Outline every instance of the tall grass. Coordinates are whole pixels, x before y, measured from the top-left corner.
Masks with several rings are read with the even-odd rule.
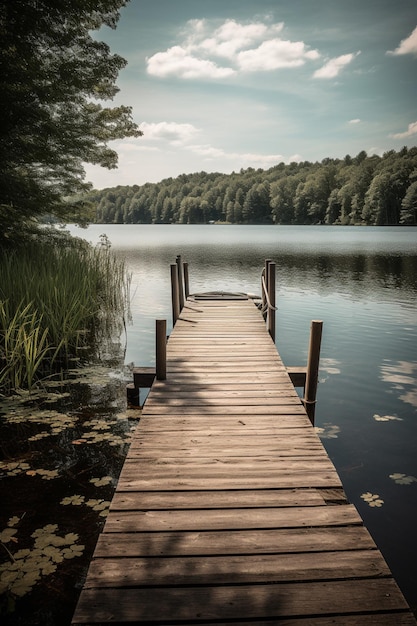
[[[17,250],[0,253],[0,392],[7,393],[19,387],[30,388],[36,380],[65,367],[70,359],[85,353],[92,357],[96,357],[105,340],[121,332],[128,309],[129,282],[124,262],[114,256],[107,245],[94,248],[82,240],[72,238],[62,233],[57,233],[48,237],[44,235],[30,241]]]

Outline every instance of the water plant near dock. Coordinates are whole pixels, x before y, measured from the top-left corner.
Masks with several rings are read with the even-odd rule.
[[[26,242],[26,246],[0,254],[0,392],[7,393],[19,388],[31,389],[36,381],[68,367],[71,359],[81,359],[84,355],[94,359],[101,354],[111,340],[123,331],[128,309],[129,279],[123,262],[111,253],[109,245],[101,245],[94,248],[84,241],[70,237],[63,233],[52,231],[48,235]]]
[[[44,389],[22,390],[8,397],[0,398],[0,471],[0,497],[3,503],[0,518],[0,621],[3,626],[21,626],[69,624],[83,577],[98,535],[104,523],[120,470],[124,460],[132,429],[136,426],[140,411],[125,411],[125,381],[132,376],[130,371],[101,365],[70,370],[63,381],[45,380]],[[96,439],[88,438],[80,445],[75,442],[99,425]]]

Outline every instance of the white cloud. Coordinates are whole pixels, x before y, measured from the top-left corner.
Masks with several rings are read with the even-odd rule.
[[[116,143],[114,149],[119,153],[117,154],[126,153],[126,154],[145,151],[158,151],[158,148],[154,146],[147,146],[143,144],[143,138],[138,140],[124,141],[120,141]]]
[[[210,60],[198,58],[190,54],[182,46],[175,46],[170,48],[166,51],[157,53],[147,60],[147,70],[149,74],[162,78],[173,76],[177,76],[184,79],[207,78],[226,78],[236,73],[232,68],[224,67],[220,67]]]
[[[187,142],[195,136],[200,130],[191,124],[185,123],[165,122],[153,123],[144,122],[140,124],[140,128],[144,133],[142,141],[149,139],[152,140],[165,140],[175,144]]]
[[[360,53],[360,50],[356,53],[351,53],[339,56],[329,60],[324,66],[314,72],[313,77],[323,79],[330,79],[338,76],[342,69],[352,62]]]
[[[297,67],[303,65],[306,59],[317,59],[320,54],[316,51],[308,51],[303,42],[293,42],[275,38],[264,42],[258,48],[242,51],[238,55],[238,63],[241,69],[245,71],[265,71],[291,67]]]
[[[247,47],[261,40],[268,34],[268,27],[264,24],[256,23],[245,25],[240,24],[233,20],[227,20],[209,37],[200,42],[195,44],[196,48],[218,56],[222,56],[233,59],[237,51]],[[275,32],[277,28],[282,28],[284,24],[276,25]]]
[[[190,145],[186,148],[194,153],[209,159],[222,158],[226,156],[224,150],[216,148],[208,144],[203,145]]]
[[[394,56],[401,55],[410,54],[417,55],[417,26],[410,35],[406,39],[402,40],[397,48],[393,51],[387,51],[387,54],[392,55],[396,55]]]
[[[187,23],[187,28],[183,35],[183,42],[162,52],[158,52],[146,60],[148,74],[162,78],[173,76],[185,79],[224,79],[236,74],[238,70],[247,72],[264,71],[303,66],[306,61],[316,60],[321,56],[317,50],[312,50],[303,42],[285,40],[277,36],[285,28],[283,23],[268,24],[257,22],[242,24],[232,20],[227,20],[215,29],[208,20],[192,20]],[[227,59],[227,65],[223,66],[214,61],[213,57]]]
[[[120,142],[118,149],[119,154],[123,159],[123,155],[140,150],[140,145],[148,140],[155,141],[153,140],[165,141],[172,145],[179,147],[200,157],[207,161],[222,159],[226,161],[235,161],[239,163],[250,165],[269,166],[285,160],[289,162],[299,159],[298,155],[293,156],[289,159],[285,159],[282,155],[272,154],[243,153],[235,152],[228,152],[222,148],[218,148],[209,144],[200,144],[190,143],[200,131],[194,125],[185,123],[167,122],[152,123],[142,122],[140,127],[144,134],[137,142]]]
[[[350,119],[348,123],[353,125],[358,124],[362,121],[358,118],[354,118],[356,119]]]
[[[286,158],[278,154],[241,153],[237,152],[227,152],[220,148],[216,148],[207,143],[203,145],[192,145],[186,146],[187,149],[207,160],[220,159],[236,162],[240,167],[247,166],[261,166],[269,167],[283,161],[287,161],[288,162],[300,159],[299,155],[296,155]]]
[[[417,121],[412,123],[408,124],[408,128],[405,132],[393,134],[388,135],[392,138],[399,139],[400,139],[409,137],[413,135],[417,134]]]

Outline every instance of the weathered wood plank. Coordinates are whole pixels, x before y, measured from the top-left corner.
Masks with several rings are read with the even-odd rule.
[[[270,406],[287,406],[300,405],[301,401],[296,394],[292,395],[285,395],[267,396],[263,397],[260,395],[253,397],[235,397],[231,395],[220,397],[199,397],[198,392],[187,397],[180,398],[176,395],[172,397],[167,397],[162,405],[165,407],[175,407],[173,406],[188,407],[197,406],[202,407],[211,406],[209,407],[220,406],[224,407],[227,412],[230,406],[250,406],[259,407],[261,404],[263,407]],[[161,406],[160,399],[153,396],[146,402],[146,410],[147,414],[151,414],[152,408]]]
[[[334,615],[330,617],[323,616],[317,617],[313,617],[309,616],[304,618],[286,619],[279,619],[278,626],[415,626],[416,622],[413,616],[409,613],[399,612],[396,611],[392,613],[380,612],[372,614],[346,615]],[[267,618],[260,620],[256,619],[249,622],[251,626],[271,626],[271,620]],[[204,624],[208,626],[231,626],[232,622],[220,622],[216,620],[215,622],[205,620]]]
[[[184,477],[165,477],[158,480],[157,490],[204,490],[212,488],[217,490],[232,489],[252,489],[279,488],[283,489],[303,487],[315,487],[319,488],[340,487],[341,483],[339,478],[335,472],[323,472],[313,476],[304,472],[272,476],[241,476],[234,478],[228,475],[214,479],[206,476]],[[151,476],[147,479],[143,477],[131,478],[125,481],[122,474],[119,485],[119,491],[146,490],[155,490],[156,486]]]
[[[116,492],[113,498],[111,506],[112,511],[121,510],[138,510],[216,508],[243,508],[310,506],[326,505],[322,492],[314,489],[306,489],[292,490],[245,490],[181,492]]]
[[[231,432],[226,431],[219,434],[210,432],[206,434],[204,430],[200,433],[186,430],[172,431],[167,423],[167,428],[158,432],[157,439],[152,431],[143,435],[142,439],[133,441],[132,447],[141,448],[152,446],[157,449],[169,445],[170,441],[178,447],[194,448],[198,446],[208,447],[213,450],[217,448],[222,449],[229,448],[236,449],[250,446],[258,457],[260,450],[265,450],[265,455],[269,455],[271,451],[286,449],[290,450],[298,444],[320,444],[313,435],[309,436],[302,426],[293,433],[294,429],[288,428],[288,432],[282,432],[282,440],[270,440],[280,436],[280,430],[254,434],[251,429],[245,429],[234,436]],[[292,438],[291,444],[286,445],[285,437]],[[155,427],[155,432],[159,430]]]
[[[171,556],[231,554],[280,554],[305,552],[319,553],[330,551],[372,550],[377,548],[367,530],[361,525],[350,526],[308,527],[289,529],[274,529],[230,530],[207,531],[159,532],[104,533],[99,536],[95,556],[106,558],[110,557]]]
[[[293,397],[297,396],[296,390],[287,387],[279,388],[272,386],[268,389],[249,389],[245,386],[240,389],[236,389],[220,388],[217,386],[211,390],[205,389],[201,390],[196,386],[186,391],[182,390],[180,387],[171,394],[171,387],[165,384],[162,388],[157,386],[153,386],[150,400],[155,401],[172,402],[186,400],[193,401],[194,397],[201,399],[214,399],[229,398],[246,400],[254,398],[258,400],[266,401],[270,399],[279,398]]]
[[[212,478],[221,477],[230,472],[238,472],[244,476],[248,474],[259,476],[267,474],[286,473],[290,474],[298,472],[334,472],[334,466],[326,456],[321,456],[296,458],[290,457],[271,459],[263,457],[258,457],[255,463],[252,458],[241,457],[207,458],[201,460],[197,458],[191,459],[186,459],[182,462],[175,458],[170,462],[166,459],[154,459],[153,462],[149,459],[142,464],[137,458],[133,460],[127,459],[122,471],[124,477],[133,476],[139,472],[143,478],[152,473],[156,482],[161,478],[168,476],[183,476],[187,477],[200,476]]]
[[[336,614],[352,614],[401,610],[405,610],[407,606],[394,581],[390,579],[360,580],[305,583],[287,583],[260,585],[173,588],[101,589],[83,590],[73,623],[80,623],[90,619],[93,613],[96,621],[108,622],[117,620],[168,624],[182,620],[188,620],[197,623],[208,620],[276,618],[282,617]]]
[[[304,553],[272,555],[247,555],[207,556],[159,558],[145,557],[116,558],[98,559],[92,561],[88,582],[85,588],[106,587],[132,587],[153,586],[156,578],[161,586],[196,585],[208,585],[260,583],[294,582],[338,579],[348,579],[389,576],[390,572],[382,556],[376,551],[357,551],[346,552],[324,552],[318,557],[317,553]]]
[[[303,469],[333,469],[331,464],[322,453],[314,455],[302,454],[288,454],[273,458],[260,454],[249,459],[245,456],[223,456],[213,459],[213,455],[188,457],[169,456],[145,457],[139,462],[137,457],[129,457],[125,463],[128,469],[137,467],[144,471],[151,471],[155,468],[165,470],[169,472],[191,471],[204,471],[208,468],[225,469],[232,471],[242,471],[253,468],[256,463],[259,471],[279,470],[280,465],[291,471]]]
[[[298,414],[305,415],[305,410],[299,399],[294,399],[294,403],[289,401],[285,404],[261,405],[238,405],[223,403],[225,404],[217,406],[214,404],[210,405],[206,403],[202,403],[197,409],[196,406],[185,406],[177,405],[167,406],[165,403],[156,405],[150,403],[146,405],[146,415],[152,415],[154,414],[159,415],[168,414],[173,416],[176,415],[193,414],[197,411],[202,415],[207,416],[225,413],[226,412],[230,415],[269,415],[274,416]]]
[[[324,526],[336,526],[363,523],[353,505],[348,504],[337,506],[300,507],[286,508],[226,509],[212,510],[202,509],[193,511],[192,515],[185,510],[116,511],[108,517],[105,526],[105,532],[121,532],[168,531],[191,530],[198,531],[202,530],[274,528],[298,528]]]

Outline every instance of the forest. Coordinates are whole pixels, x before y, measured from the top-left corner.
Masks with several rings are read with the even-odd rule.
[[[97,223],[158,223],[203,224],[213,222],[240,224],[268,224],[413,225],[417,224],[417,147],[404,147],[398,152],[392,150],[381,156],[368,156],[364,150],[354,157],[348,155],[343,159],[327,158],[320,162],[281,163],[267,170],[250,168],[229,174],[200,172],[166,179],[161,182],[94,190],[77,200],[91,206],[91,220]]]

